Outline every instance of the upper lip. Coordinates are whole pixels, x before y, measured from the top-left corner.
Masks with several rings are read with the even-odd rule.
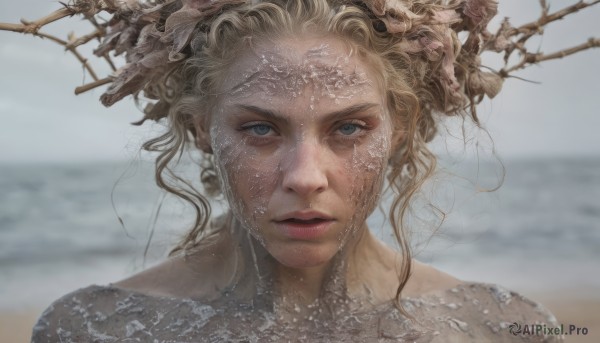
[[[287,220],[291,219],[306,220],[318,219],[329,220],[335,219],[329,215],[323,213],[318,211],[312,210],[307,211],[296,211],[287,213],[280,216],[275,217],[274,221],[278,222]]]

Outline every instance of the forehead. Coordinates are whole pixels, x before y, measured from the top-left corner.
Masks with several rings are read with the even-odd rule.
[[[311,108],[315,103],[324,102],[338,104],[355,98],[380,97],[374,72],[364,60],[358,56],[354,48],[340,39],[333,37],[318,37],[314,36],[279,39],[270,41],[263,41],[245,50],[241,56],[237,58],[226,73],[221,90],[222,104],[234,101],[250,101],[259,99],[270,102],[285,101],[283,102],[309,100]]]

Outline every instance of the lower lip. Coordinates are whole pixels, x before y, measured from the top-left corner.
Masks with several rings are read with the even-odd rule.
[[[317,223],[307,224],[288,222],[275,222],[278,229],[286,236],[293,239],[305,240],[309,240],[314,239],[321,237],[327,233],[334,222],[333,220],[328,220]]]

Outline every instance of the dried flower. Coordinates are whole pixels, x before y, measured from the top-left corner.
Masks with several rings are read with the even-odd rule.
[[[414,13],[409,9],[411,5],[411,1],[391,0],[364,0],[365,4],[370,8],[373,13],[379,17],[386,25],[388,33],[401,33],[406,32],[411,29],[412,22],[422,17]]]
[[[161,41],[170,45],[169,57],[169,61],[174,62],[181,60],[186,56],[180,53],[186,45],[188,45],[192,38],[192,34],[196,26],[204,16],[202,12],[194,8],[186,8],[184,7],[167,18],[165,25],[165,31]]]
[[[485,28],[493,17],[497,14],[498,3],[494,0],[465,0],[463,12],[468,19],[469,17],[472,27],[473,28],[478,27]]]
[[[470,74],[469,79],[469,91],[475,94],[484,94],[490,98],[494,98],[500,91],[502,87],[503,81],[501,77],[494,73],[486,72],[482,72],[477,70]]]
[[[483,96],[494,97],[501,89],[503,80],[512,72],[538,62],[561,57],[591,48],[600,46],[600,40],[592,38],[583,44],[548,55],[528,52],[525,46],[527,39],[542,32],[545,25],[597,3],[578,2],[553,13],[544,6],[540,19],[514,29],[506,18],[494,35],[486,27],[497,12],[498,3],[494,0],[362,0],[376,19],[374,24],[379,32],[393,35],[402,51],[410,56],[413,72],[421,82],[414,91],[421,94],[437,94],[421,99],[423,108],[452,114],[465,108],[464,104],[480,102]],[[64,46],[75,55],[94,79],[91,84],[79,87],[86,90],[108,83],[112,83],[100,99],[108,107],[128,95],[143,93],[149,98],[160,100],[146,109],[146,119],[158,120],[166,115],[169,104],[159,98],[159,91],[170,73],[187,60],[189,52],[201,50],[208,36],[200,27],[206,27],[224,6],[255,4],[261,0],[167,0],[155,1],[133,0],[73,0],[62,9],[35,22],[18,24],[0,24],[0,29],[28,33],[51,39]],[[96,32],[79,38],[70,37],[67,42],[38,31],[46,24],[74,14],[82,14],[98,28]],[[108,60],[113,65],[109,55],[124,55],[126,63],[106,79],[99,79],[86,59],[76,51],[76,47],[99,37],[103,39],[93,54]],[[504,52],[505,68],[496,72],[482,72],[479,56],[484,51]],[[95,15],[105,11],[113,16],[110,20],[99,23]],[[508,66],[511,54],[516,51],[523,57],[514,65]],[[458,32],[466,32],[467,36],[462,44],[457,38]]]

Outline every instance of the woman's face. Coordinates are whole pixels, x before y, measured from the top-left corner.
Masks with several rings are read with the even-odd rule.
[[[294,38],[259,44],[238,58],[225,75],[219,101],[211,117],[210,128],[211,143],[222,187],[234,214],[251,234],[262,243],[269,253],[283,265],[295,268],[314,267],[330,261],[340,248],[365,227],[364,223],[379,199],[390,149],[391,121],[385,109],[384,97],[370,68],[357,55],[349,55],[350,48],[336,38]]]

